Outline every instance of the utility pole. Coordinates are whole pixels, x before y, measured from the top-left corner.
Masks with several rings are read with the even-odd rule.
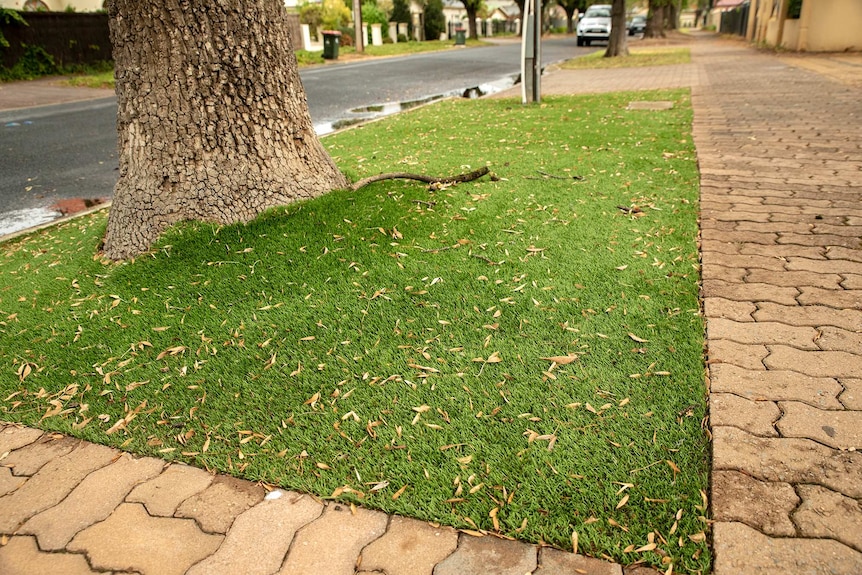
[[[541,98],[541,34],[542,30],[541,21],[542,9],[541,0],[525,0],[524,13],[524,32],[522,36],[522,67],[521,71],[522,89],[522,103],[540,102]]]
[[[361,0],[353,0],[354,30],[354,48],[357,53],[362,53],[364,50],[364,34],[362,29],[361,6]]]

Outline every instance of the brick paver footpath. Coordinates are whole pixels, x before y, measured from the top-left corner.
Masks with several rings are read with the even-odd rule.
[[[862,113],[862,55],[783,57],[758,53],[742,43],[709,37],[692,41],[693,64],[640,69],[555,71],[542,81],[546,94],[691,87],[695,115],[694,135],[701,171],[703,301],[707,332],[713,465],[711,494],[714,575],[862,575]],[[478,537],[441,526],[276,489],[151,458],[141,458],[67,437],[0,422],[0,575],[69,575],[103,573],[152,575],[285,574],[354,575],[621,575],[656,575],[653,571],[490,536]],[[22,93],[9,84],[0,88],[0,104],[28,102],[37,86],[30,83]],[[43,100],[78,96],[41,93]]]
[[[715,575],[768,574],[862,574],[862,360],[862,90],[855,76],[848,83],[813,72],[815,59],[807,56],[804,69],[771,55],[759,54],[737,42],[695,44],[696,61],[705,69],[707,81],[693,88],[694,136],[701,172],[703,298],[707,324],[711,421],[713,437],[712,514]]]

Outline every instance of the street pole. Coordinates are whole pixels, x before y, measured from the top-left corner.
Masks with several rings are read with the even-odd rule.
[[[354,45],[356,53],[362,53],[364,50],[364,36],[362,28],[361,7],[360,0],[353,0],[354,30]]]
[[[541,0],[525,0],[524,15],[524,28],[522,36],[522,65],[521,69],[522,89],[522,103],[540,102],[541,98]]]

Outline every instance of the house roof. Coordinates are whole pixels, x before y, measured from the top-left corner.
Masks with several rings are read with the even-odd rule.
[[[716,0],[713,6],[714,9],[723,9],[734,8],[750,0]]]

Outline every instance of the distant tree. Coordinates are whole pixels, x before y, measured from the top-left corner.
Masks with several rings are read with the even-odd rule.
[[[0,8],[0,23],[9,24],[13,23],[28,26],[27,22],[23,18],[18,11],[6,8]],[[2,29],[0,29],[0,48],[8,48],[9,45],[8,41],[3,34]]]
[[[575,32],[575,28],[574,15],[576,11],[581,12],[585,10],[587,5],[587,0],[556,0],[556,4],[563,8],[566,14],[567,20],[567,34],[571,34]]]
[[[322,7],[322,12],[321,16],[322,24],[325,28],[335,30],[350,25],[352,21],[350,9],[346,5],[344,0],[323,0]]]
[[[613,0],[611,14],[611,31],[608,43],[608,47],[603,57],[610,57],[625,56],[629,54],[627,43],[628,31],[626,27],[626,0]]]
[[[446,23],[443,11],[443,4],[442,0],[427,0],[424,13],[424,31],[426,40],[437,40],[446,29]]]
[[[476,21],[479,11],[482,7],[484,0],[460,0],[464,6],[467,14],[469,37],[474,38],[478,38],[478,31]],[[523,15],[523,8],[522,13]]]
[[[649,0],[649,7],[644,36],[646,38],[652,38],[665,37],[665,22],[668,9],[668,5],[674,0]]]
[[[408,37],[412,37],[412,16],[410,12],[409,5],[407,0],[393,0],[393,8],[389,20],[400,23],[408,23]]]
[[[311,35],[317,38],[317,32],[320,28],[322,23],[322,8],[321,4],[308,2],[309,3],[302,4],[299,9],[300,23],[309,25]]]

